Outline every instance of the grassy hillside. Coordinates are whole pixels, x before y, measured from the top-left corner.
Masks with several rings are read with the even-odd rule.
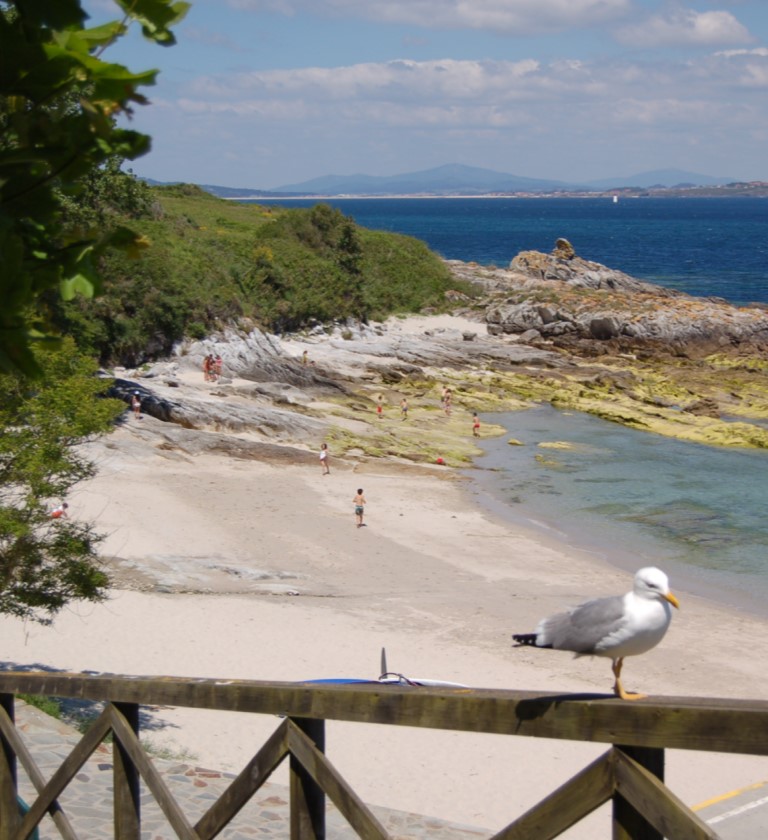
[[[106,291],[98,300],[65,304],[57,314],[61,328],[73,335],[83,348],[96,353],[103,361],[133,364],[164,353],[183,336],[199,337],[226,323],[255,323],[271,331],[293,330],[315,323],[349,318],[378,319],[394,313],[447,308],[444,291],[457,286],[440,260],[421,242],[413,238],[361,229],[339,211],[322,204],[309,209],[281,209],[221,200],[191,185],[151,188],[151,211],[128,223],[152,243],[139,260],[131,260],[121,253],[110,254],[104,265]]]

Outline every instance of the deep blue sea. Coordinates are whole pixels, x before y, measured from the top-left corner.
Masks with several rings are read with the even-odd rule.
[[[483,441],[473,489],[478,502],[496,512],[633,572],[642,565],[657,564],[667,571],[673,584],[768,617],[768,452],[713,448],[671,440],[626,428],[594,417],[541,405],[527,411],[484,416],[483,420],[503,425],[508,434]],[[344,199],[328,201],[363,226],[419,237],[443,257],[503,267],[521,250],[551,251],[558,236],[568,238],[580,256],[622,270],[634,276],[695,295],[720,297],[735,303],[768,302],[768,199],[623,199],[616,203],[602,199]],[[546,442],[568,442],[570,449],[540,448]],[[310,206],[313,201],[285,201],[283,206]],[[510,436],[525,445],[509,446]]]

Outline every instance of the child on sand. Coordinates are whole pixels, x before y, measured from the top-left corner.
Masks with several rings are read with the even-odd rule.
[[[364,510],[364,505],[366,504],[366,500],[363,494],[363,489],[359,488],[356,495],[353,499],[353,503],[355,507],[355,512],[357,527],[359,528],[364,526],[363,520]]]
[[[66,518],[67,516],[66,510],[68,509],[68,503],[64,502],[52,510],[50,514],[51,518],[57,519],[62,518]]]
[[[319,455],[321,466],[323,471],[323,475],[330,474],[328,455],[329,455],[327,443],[323,443],[321,446],[320,455]]]

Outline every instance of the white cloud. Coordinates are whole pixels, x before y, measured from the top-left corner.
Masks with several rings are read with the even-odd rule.
[[[539,63],[531,59],[515,62],[445,60],[426,61],[398,60],[382,63],[369,63],[333,68],[316,67],[244,73],[222,78],[204,77],[194,82],[193,89],[198,95],[228,100],[245,97],[298,97],[326,101],[355,99],[361,101],[371,99],[409,102],[437,97],[449,101],[478,97],[505,97],[529,88],[539,69]]]
[[[754,40],[747,29],[730,13],[725,11],[697,12],[693,10],[680,9],[673,11],[666,15],[655,15],[640,23],[618,29],[616,35],[621,42],[637,47],[678,46],[710,46],[732,44],[747,44]]]
[[[712,62],[718,62],[722,73],[727,75],[738,86],[745,88],[768,88],[768,48],[763,47],[750,50],[734,50],[718,52],[712,56]]]
[[[693,61],[668,63],[558,61],[547,64],[531,59],[516,61],[478,61],[449,59],[423,62],[404,60],[329,68],[317,67],[242,73],[219,77],[201,77],[188,87],[179,106],[186,112],[230,115],[288,125],[322,123],[353,125],[370,132],[395,126],[453,129],[457,127],[504,128],[523,124],[540,126],[542,131],[588,131],[597,124],[629,132],[635,125],[656,126],[660,132],[683,124],[693,131],[709,124],[715,112],[720,120],[741,108],[741,99],[754,109],[755,88],[768,86],[768,50],[718,52]]]
[[[321,16],[336,16],[439,29],[466,29],[489,30],[497,33],[516,34],[561,30],[571,27],[584,27],[617,19],[631,10],[631,0],[228,0],[229,5],[240,10],[256,12],[273,12],[289,15],[308,13]]]

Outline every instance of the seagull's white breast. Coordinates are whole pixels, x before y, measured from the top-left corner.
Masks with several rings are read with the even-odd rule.
[[[668,602],[657,597],[641,597],[631,591],[624,596],[624,614],[620,622],[597,643],[594,650],[595,654],[615,658],[643,654],[657,645],[665,635],[671,620],[671,607]]]

